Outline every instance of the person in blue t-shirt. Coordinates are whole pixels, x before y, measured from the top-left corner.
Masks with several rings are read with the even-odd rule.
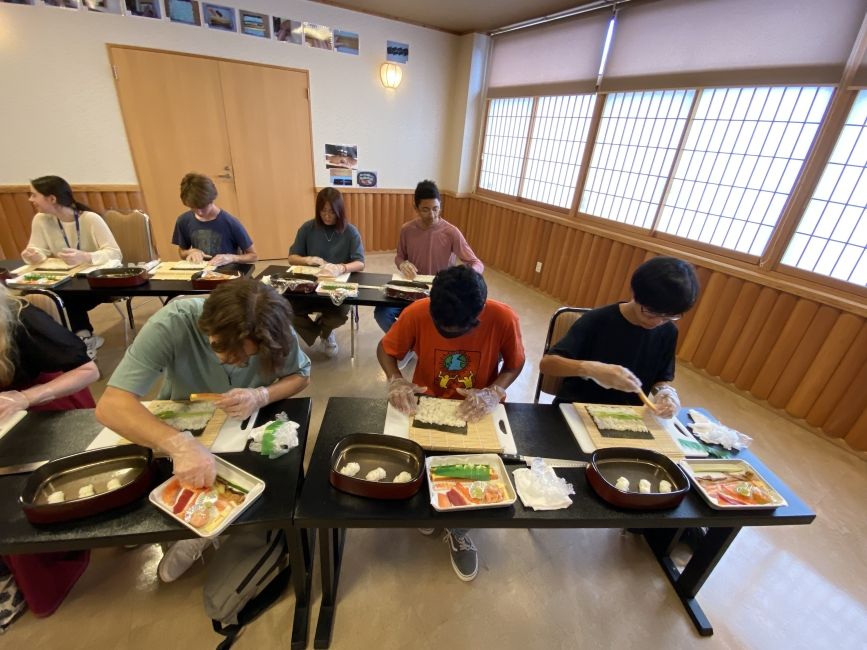
[[[180,197],[183,204],[191,209],[178,217],[171,244],[178,245],[180,258],[198,264],[208,259],[215,267],[231,263],[255,263],[258,259],[253,243],[240,221],[214,203],[218,193],[212,180],[206,176],[195,173],[188,173],[182,180],[180,186]]]

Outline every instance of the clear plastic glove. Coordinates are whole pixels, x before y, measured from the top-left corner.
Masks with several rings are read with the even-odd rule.
[[[311,266],[325,266],[326,262],[323,258],[316,256],[310,256],[305,259],[305,264]]]
[[[417,401],[415,395],[423,393],[427,390],[427,387],[418,386],[402,377],[395,377],[388,381],[388,397],[389,403],[401,412],[407,415],[413,415],[417,409]]]
[[[231,417],[242,420],[246,419],[257,409],[267,404],[269,397],[266,387],[259,387],[257,388],[235,388],[223,394],[219,399],[214,402],[215,406],[225,411]]]
[[[345,272],[345,266],[341,264],[335,264],[327,263],[323,265],[320,271],[320,275],[334,277],[341,275]]]
[[[21,254],[22,260],[31,265],[39,264],[48,258],[40,251],[29,246],[28,248],[24,249]]]
[[[493,385],[486,388],[480,389],[471,388],[467,389],[458,388],[457,392],[466,397],[458,408],[456,413],[458,417],[471,422],[477,421],[494,410],[497,406],[506,396],[506,390],[497,385]]]
[[[675,389],[670,386],[663,386],[654,395],[653,400],[657,415],[662,418],[666,419],[674,417],[681,408],[679,397]]]
[[[170,454],[173,464],[173,472],[184,486],[192,488],[207,487],[212,485],[216,476],[215,458],[208,449],[194,439],[190,432],[185,431],[173,435],[164,442],[163,449]]]
[[[21,410],[25,410],[29,407],[30,403],[29,399],[21,392],[17,391],[0,392],[0,421],[15,412]]]
[[[193,248],[187,251],[185,261],[196,264],[200,264],[204,262],[204,252],[198,249]]]
[[[402,275],[410,280],[414,279],[418,273],[417,267],[409,261],[406,260],[400,264],[399,269]]]
[[[58,257],[68,265],[71,266],[75,266],[91,262],[91,257],[90,253],[70,248],[63,248],[58,252]]]
[[[585,377],[592,380],[604,388],[619,390],[624,392],[637,393],[641,388],[641,383],[634,373],[627,368],[618,365],[592,361],[585,361],[588,372]]]
[[[236,260],[235,255],[229,254],[218,254],[210,259],[208,263],[212,266],[217,267],[235,262]]]

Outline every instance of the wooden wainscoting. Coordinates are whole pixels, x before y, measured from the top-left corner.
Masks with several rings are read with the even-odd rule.
[[[359,229],[365,249],[369,252],[395,250],[401,226],[415,217],[413,206],[413,190],[358,190],[339,188],[344,197],[344,202],[349,221]]]
[[[0,222],[3,226],[0,230],[0,253],[3,259],[17,258],[28,243],[34,211],[28,200],[29,187],[25,185],[0,185]],[[126,211],[137,209],[146,211],[144,200],[137,185],[80,185],[73,187],[74,197],[100,214],[111,208]]]

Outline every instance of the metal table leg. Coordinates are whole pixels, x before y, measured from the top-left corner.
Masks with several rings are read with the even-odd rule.
[[[310,599],[312,571],[312,549],[315,545],[316,531],[291,527],[286,530],[291,567],[291,571],[296,600],[292,631],[291,646],[294,650],[301,650],[307,646],[310,608]]]
[[[320,649],[329,648],[333,629],[333,621],[336,610],[336,599],[343,548],[345,541],[345,529],[330,529],[325,528],[319,529],[320,547],[320,558],[322,589],[322,597],[319,615],[314,640],[314,648]]]
[[[697,594],[740,530],[739,528],[711,528],[698,539],[692,556],[682,571],[676,567],[670,556],[675,545],[685,530],[661,529],[648,529],[644,531],[644,537],[672,585],[700,635],[710,637],[713,633],[713,627],[696,599]]]
[[[351,358],[355,359],[356,330],[358,326],[359,318],[358,309],[358,305],[352,305],[350,313],[350,324],[351,346]]]

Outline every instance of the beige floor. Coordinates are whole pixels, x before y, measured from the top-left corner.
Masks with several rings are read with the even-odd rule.
[[[698,597],[716,628],[713,638],[699,638],[647,548],[637,537],[614,530],[477,531],[473,537],[480,551],[480,574],[472,584],[461,583],[451,572],[445,544],[413,531],[349,531],[332,648],[708,648],[867,648],[867,474],[863,460],[693,371],[681,367],[676,381],[685,405],[703,405],[728,424],[754,436],[754,450],[818,513],[811,526],[743,529]],[[91,566],[56,614],[41,621],[27,614],[0,637],[0,648],[213,648],[219,642],[201,608],[201,587],[206,567],[200,564],[174,584],[159,585],[154,573],[162,551],[153,544],[133,550],[113,549],[94,551]],[[312,386],[306,393],[315,399],[309,440],[315,439],[328,395],[383,397],[386,390],[373,352],[380,335],[369,308],[362,308],[357,360],[349,360],[349,329],[339,330],[340,355],[331,361],[315,351]],[[511,401],[531,401],[548,317],[557,304],[495,271],[486,272],[491,296],[511,304],[520,314],[528,359],[524,372],[508,394]],[[288,647],[294,597],[290,593],[246,630],[236,648]],[[98,361],[103,374],[109,374],[122,354],[123,338],[116,311],[101,306],[95,326],[108,339]],[[134,302],[140,322],[159,305],[154,299]],[[368,270],[390,271],[390,255],[370,257]],[[314,576],[312,629],[320,600],[318,567]]]

